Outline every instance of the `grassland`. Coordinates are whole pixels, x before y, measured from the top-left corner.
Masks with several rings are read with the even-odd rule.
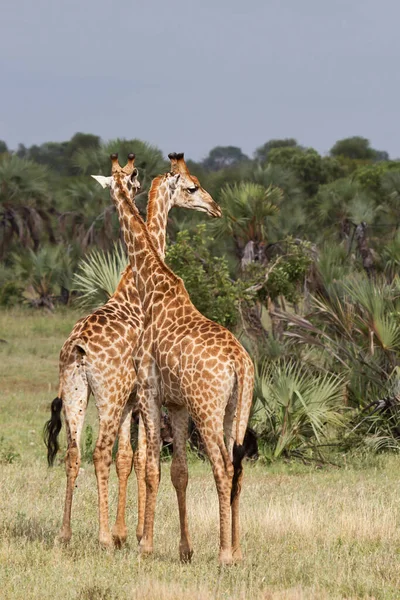
[[[49,598],[91,600],[137,598],[148,600],[236,598],[293,600],[355,598],[396,599],[400,597],[400,515],[399,484],[400,458],[389,456],[356,461],[340,469],[323,469],[280,463],[268,467],[262,464],[248,465],[242,497],[243,564],[220,570],[217,565],[218,535],[217,499],[209,466],[198,462],[190,464],[189,515],[195,554],[191,565],[180,565],[178,558],[178,519],[175,499],[168,473],[169,464],[164,464],[157,510],[155,555],[145,560],[139,560],[135,540],[136,499],[134,477],[130,482],[128,509],[129,544],[122,551],[101,551],[97,545],[97,496],[92,464],[86,464],[79,478],[74,501],[72,542],[66,549],[53,544],[60,525],[65,484],[64,470],[61,460],[54,469],[47,469],[41,431],[48,414],[49,403],[57,393],[58,351],[78,315],[72,313],[42,314],[18,310],[0,313],[0,351],[0,597],[6,600],[24,600]],[[116,514],[116,476],[113,468],[110,495],[111,513]],[[92,405],[87,421],[95,425],[95,410]]]

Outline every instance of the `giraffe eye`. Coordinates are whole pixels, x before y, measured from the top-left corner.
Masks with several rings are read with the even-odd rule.
[[[195,193],[198,189],[198,186],[194,186],[194,187],[187,188],[187,191],[191,194]]]

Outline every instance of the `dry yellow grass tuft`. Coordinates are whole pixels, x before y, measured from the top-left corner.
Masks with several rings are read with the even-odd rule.
[[[209,465],[196,462],[191,464],[188,497],[189,518],[195,554],[191,565],[180,565],[178,558],[179,527],[175,495],[169,480],[169,465],[164,463],[157,507],[155,555],[145,560],[139,558],[135,541],[136,499],[134,476],[130,482],[128,512],[129,541],[121,551],[101,551],[97,544],[97,495],[93,466],[86,464],[78,479],[73,509],[73,537],[70,545],[64,548],[53,543],[60,525],[65,487],[64,467],[61,463],[51,470],[47,469],[40,428],[48,417],[48,407],[57,390],[58,351],[76,316],[71,314],[43,315],[20,311],[0,314],[0,336],[9,343],[0,345],[0,439],[0,591],[0,597],[9,600],[33,600],[47,598],[89,600],[124,599],[157,600],[262,599],[266,600],[395,599],[400,598],[400,506],[398,490],[399,458],[392,456],[370,461],[370,465],[356,468],[316,470],[281,464],[270,468],[261,465],[247,466],[242,498],[242,536],[245,561],[236,567],[219,569],[217,562],[218,528],[217,498]],[[117,480],[112,466],[110,501],[112,516],[116,509]],[[92,408],[88,421],[94,424],[95,414]]]

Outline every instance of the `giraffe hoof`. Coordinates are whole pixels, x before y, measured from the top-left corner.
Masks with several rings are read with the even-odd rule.
[[[101,533],[99,536],[99,543],[101,548],[104,549],[109,549],[113,547],[113,542],[112,537],[110,533]]]
[[[114,546],[119,549],[125,544],[127,537],[127,529],[121,529],[120,531],[115,527],[114,526],[113,533],[113,538]]]
[[[147,556],[151,555],[153,552],[153,546],[144,542],[143,543],[143,538],[142,540],[139,544],[139,551],[140,555],[144,557]]]
[[[141,531],[137,531],[136,533],[136,537],[139,544],[140,544],[141,540],[143,536],[143,532]]]
[[[233,550],[233,562],[237,563],[242,561],[243,559],[241,548],[240,547],[238,548]]]
[[[71,529],[64,528],[63,527],[57,536],[56,536],[55,540],[55,544],[58,545],[58,544],[67,545],[70,541],[72,536],[72,532]]]
[[[179,553],[180,557],[180,561],[183,563],[191,563],[191,561],[193,554],[193,550],[191,549],[180,549]]]
[[[222,566],[227,566],[232,564],[233,562],[232,551],[230,550],[220,550],[219,557],[219,564]]]

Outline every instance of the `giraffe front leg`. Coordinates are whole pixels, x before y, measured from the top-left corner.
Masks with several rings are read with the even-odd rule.
[[[131,429],[132,412],[133,404],[133,399],[129,398],[122,415],[118,436],[118,450],[116,458],[116,467],[119,483],[118,505],[116,521],[112,531],[114,543],[116,547],[121,547],[126,540],[127,536],[127,529],[125,520],[127,485],[129,476],[132,470],[133,454],[130,437]]]
[[[137,540],[140,542],[143,536],[146,498],[146,456],[147,448],[145,430],[143,420],[141,416],[139,416],[138,433],[138,438],[136,450],[135,450],[133,459],[135,472],[137,480],[137,492],[138,514],[138,519],[136,533]]]
[[[171,421],[173,436],[173,455],[171,467],[171,479],[177,494],[179,512],[181,537],[179,547],[180,560],[183,562],[191,562],[193,551],[189,533],[186,503],[186,493],[188,481],[188,472],[186,450],[186,443],[188,435],[188,414],[186,408],[170,407],[168,408]]]

